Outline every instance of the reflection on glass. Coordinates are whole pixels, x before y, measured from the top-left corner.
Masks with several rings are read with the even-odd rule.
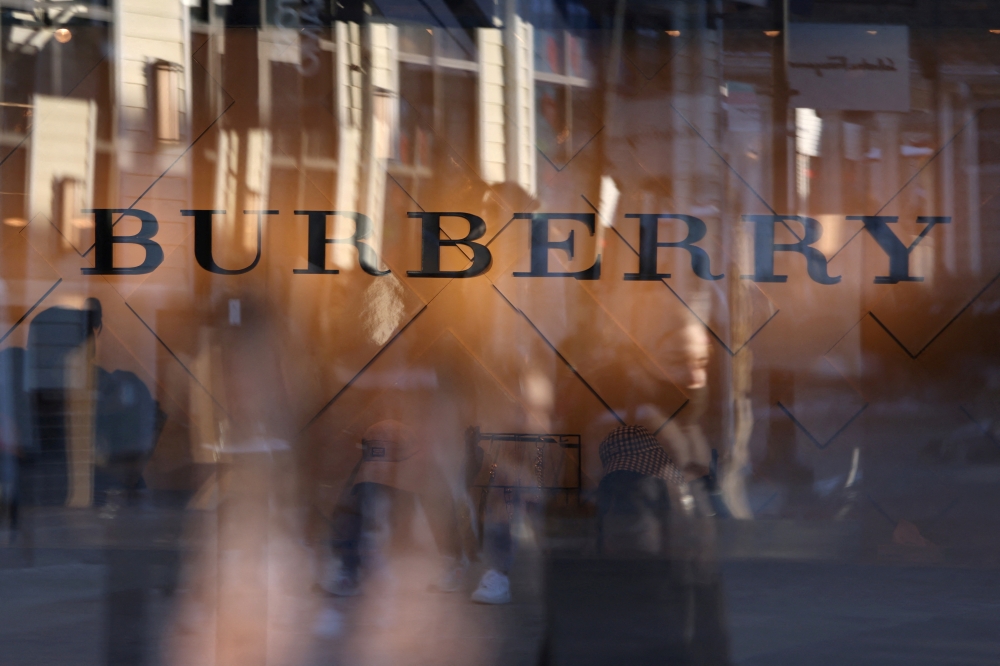
[[[0,1],[0,571],[5,664],[609,664],[771,664],[996,662],[997,500],[1000,428],[998,173],[1000,16],[985,3],[702,2],[292,2],[287,0],[64,2]]]

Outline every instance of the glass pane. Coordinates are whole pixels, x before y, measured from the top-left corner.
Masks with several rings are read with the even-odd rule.
[[[0,0],[0,627],[3,665],[620,664],[997,664],[1000,439],[1000,12],[989,2],[591,2],[540,0],[47,2]]]

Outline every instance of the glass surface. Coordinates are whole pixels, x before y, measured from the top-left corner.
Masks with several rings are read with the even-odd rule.
[[[999,662],[1000,425],[1000,6],[993,2],[792,0],[587,1],[121,0],[105,2],[0,1],[0,663],[13,665],[604,664],[966,664]]]

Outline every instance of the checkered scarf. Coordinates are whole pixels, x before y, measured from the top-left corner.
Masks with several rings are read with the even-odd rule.
[[[615,471],[624,470],[662,478],[672,483],[679,484],[684,482],[683,472],[677,467],[663,448],[650,432],[644,426],[630,426],[624,425],[616,428],[607,435],[599,446],[599,454],[605,474]]]

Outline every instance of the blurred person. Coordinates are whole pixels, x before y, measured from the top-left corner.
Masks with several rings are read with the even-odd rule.
[[[0,411],[0,527],[6,521],[12,542],[16,532],[18,519],[18,452],[19,446],[12,425],[12,418],[6,413]]]
[[[542,502],[542,476],[543,454],[540,442],[534,447],[530,446],[532,439],[540,436],[511,434],[509,439],[493,439],[493,448],[489,454],[490,465],[482,467],[477,475],[482,490],[479,500],[482,546],[481,555],[486,569],[471,596],[472,601],[483,604],[499,605],[511,602],[510,573],[516,554],[515,526],[534,519]]]
[[[522,512],[523,502],[516,488],[500,488],[498,493],[491,495],[485,491],[487,498],[495,501],[491,502],[484,502],[482,525],[482,556],[486,568],[470,598],[476,603],[497,605],[509,603],[511,599],[509,574],[515,557],[515,542],[512,528],[516,513]]]
[[[286,373],[277,321],[266,302],[249,295],[249,290],[239,295],[227,294],[213,303],[215,317],[203,338],[212,371],[205,381],[201,400],[210,401],[215,440],[204,442],[216,461],[214,472],[200,494],[208,498],[203,505],[208,513],[190,512],[187,516],[190,542],[197,545],[187,551],[173,620],[169,629],[167,663],[178,664],[213,663],[220,666],[300,662],[308,646],[301,639],[301,620],[319,609],[309,590],[312,558],[301,537],[304,532],[296,500],[298,479],[292,443],[296,430],[288,398],[293,392],[293,378]]]
[[[709,341],[704,325],[694,322],[690,322],[680,328],[669,332],[661,338],[657,350],[667,375],[688,397],[688,404],[663,427],[663,436],[673,459],[689,480],[699,479],[708,493],[712,509],[716,515],[727,518],[731,515],[723,498],[718,478],[718,450],[711,447],[700,424],[708,407],[709,391],[708,385]]]
[[[142,469],[151,456],[167,417],[144,382],[134,373],[122,370],[108,371],[98,367],[96,385],[98,394],[95,433],[96,468],[95,473],[95,494],[106,499],[125,491],[127,500],[134,501],[144,485]]]
[[[730,664],[720,576],[715,564],[710,513],[702,486],[685,482],[685,475],[646,427],[625,425],[617,427],[601,442],[599,453],[604,473],[597,491],[596,543],[592,546],[551,548],[546,577],[547,625],[539,664],[595,664],[624,663],[640,665],[679,664],[695,666]]]
[[[0,525],[6,520],[10,533],[10,540],[14,539],[18,530],[20,503],[20,469],[23,459],[29,452],[31,430],[27,394],[24,389],[25,349],[18,347],[12,347],[0,351]]]
[[[464,555],[456,505],[445,475],[429,453],[422,437],[411,428],[396,420],[382,420],[367,428],[362,437],[362,457],[347,484],[348,489],[334,513],[333,548],[340,560],[340,569],[329,591],[336,596],[352,596],[360,592],[362,571],[369,577],[387,573],[386,565],[392,546],[411,531],[417,505],[423,509],[439,552],[445,559],[445,572],[434,588],[445,593],[459,590],[469,559]]]
[[[41,311],[29,324],[26,381],[31,400],[33,440],[32,455],[28,457],[24,484],[25,496],[39,505],[84,507],[91,505],[93,492],[94,432],[94,399],[96,339],[102,329],[102,308],[99,299],[87,298],[82,309],[58,306]]]

